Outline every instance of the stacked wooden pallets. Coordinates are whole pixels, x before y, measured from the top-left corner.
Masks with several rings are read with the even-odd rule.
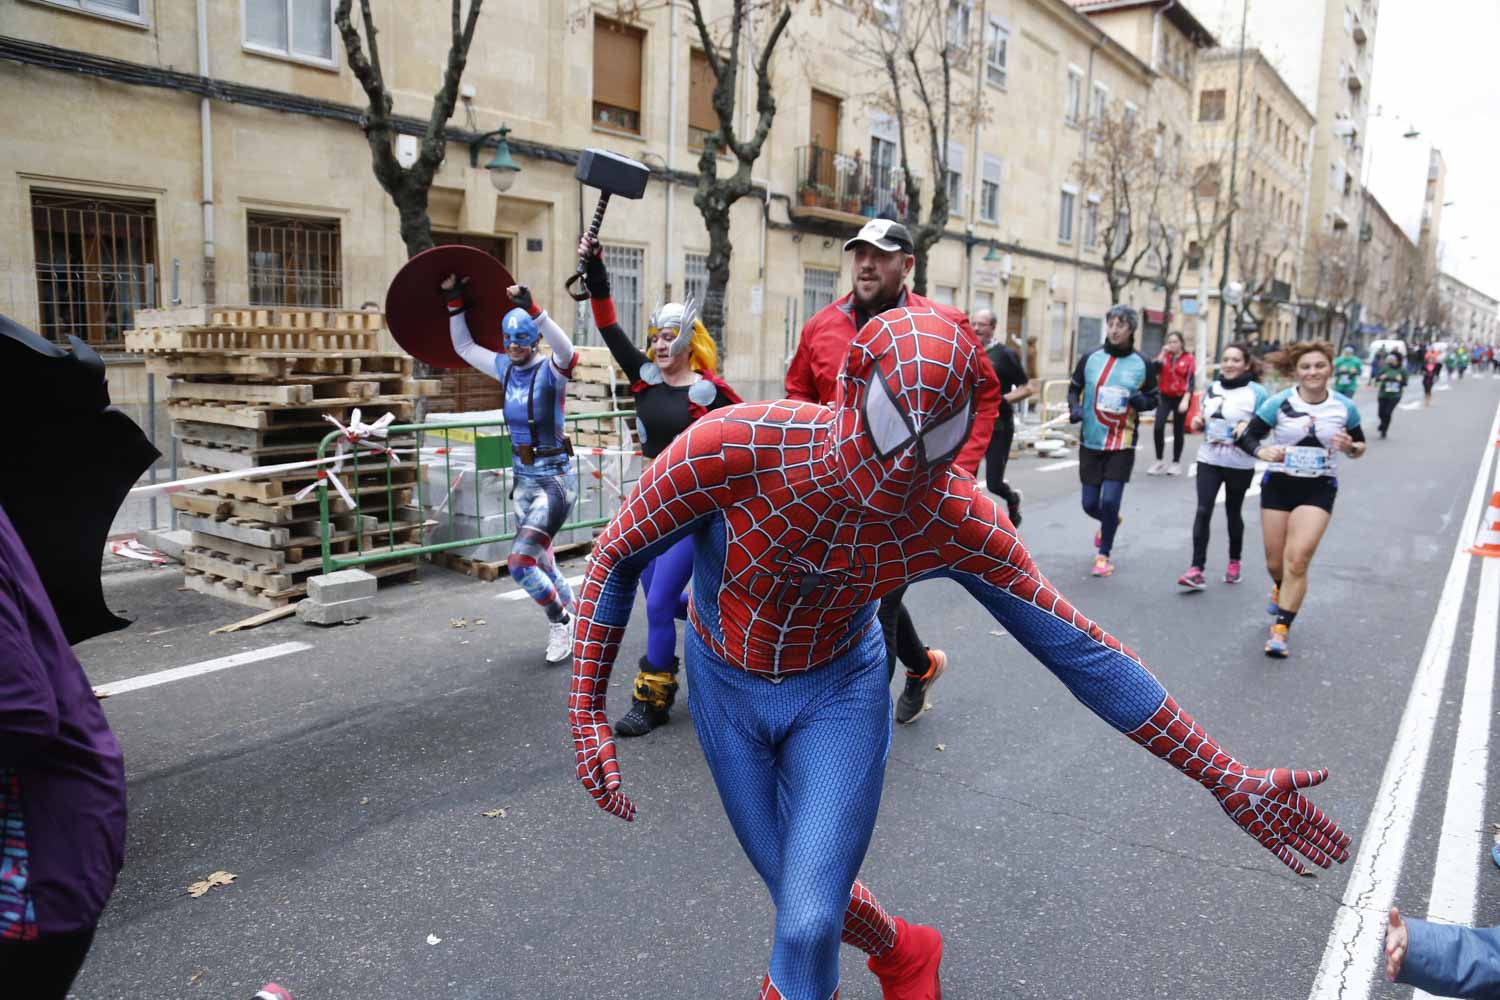
[[[616,365],[607,348],[599,346],[575,347],[578,357],[568,389],[567,412],[571,415],[609,412],[634,409],[634,401],[625,374]],[[634,448],[630,435],[633,430],[633,421],[616,419],[605,424],[579,424],[572,434],[574,447],[589,448],[620,448],[628,444]]]
[[[325,309],[184,307],[135,312],[136,328],[125,333],[126,350],[147,353],[147,372],[168,378],[167,401],[185,477],[312,460],[323,437],[334,428],[325,415],[347,426],[358,408],[362,422],[372,423],[388,412],[399,423],[413,419],[416,397],[437,388],[431,381],[414,379],[412,358],[380,351],[377,343],[384,320],[379,313]],[[318,492],[295,495],[318,477],[318,469],[306,468],[267,476],[221,481],[169,497],[182,525],[192,531],[192,544],[184,554],[187,587],[241,604],[271,609],[302,598],[307,578],[322,571]],[[330,547],[333,553],[420,545],[422,524],[412,505],[418,469],[411,458],[388,469],[383,459],[365,455],[357,469],[347,460],[338,478],[361,503],[361,514],[352,513],[331,492]],[[365,568],[379,577],[408,578],[417,567],[415,558],[373,564]],[[394,449],[413,446],[410,437],[389,442]]]

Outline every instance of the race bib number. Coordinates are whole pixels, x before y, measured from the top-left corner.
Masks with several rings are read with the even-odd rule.
[[[1104,385],[1097,389],[1097,403],[1099,410],[1107,414],[1116,415],[1126,412],[1130,396],[1130,392],[1125,387]]]
[[[1234,426],[1230,421],[1221,417],[1210,417],[1205,426],[1205,438],[1208,443],[1215,444],[1231,444],[1235,441]]]
[[[1291,475],[1302,477],[1316,477],[1328,475],[1329,450],[1325,448],[1306,446],[1287,447],[1284,462],[1286,472]]]

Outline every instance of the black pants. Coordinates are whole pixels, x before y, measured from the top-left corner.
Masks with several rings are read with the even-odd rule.
[[[1161,460],[1164,454],[1166,421],[1170,419],[1174,426],[1173,461],[1179,463],[1185,446],[1185,413],[1180,412],[1178,408],[1183,396],[1168,396],[1164,394],[1160,398],[1153,429],[1156,459]]]
[[[921,640],[902,601],[907,587],[903,586],[882,598],[877,616],[883,631],[887,655],[888,680],[894,676],[895,666],[898,658],[908,671],[917,674],[925,674],[928,668],[927,650]]]
[[[1014,499],[1014,495],[1004,478],[1014,434],[1014,426],[1013,421],[1001,419],[996,421],[992,437],[986,451],[985,462],[986,488],[992,493],[1009,502]]]
[[[43,936],[31,941],[0,941],[0,983],[6,987],[6,995],[31,1000],[63,1000],[82,965],[93,940],[94,929],[78,933]]]
[[[1202,568],[1206,561],[1211,522],[1217,496],[1222,485],[1225,492],[1225,506],[1229,539],[1229,560],[1234,561],[1241,559],[1244,535],[1242,507],[1245,496],[1254,476],[1254,468],[1229,468],[1200,461],[1197,466],[1197,505],[1193,529],[1193,549],[1192,566]]]
[[[1400,397],[1382,397],[1377,400],[1379,419],[1378,430],[1383,436],[1388,430],[1395,410],[1400,402]]]

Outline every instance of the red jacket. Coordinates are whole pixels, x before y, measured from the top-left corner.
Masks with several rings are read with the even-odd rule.
[[[786,374],[785,389],[788,399],[831,405],[835,398],[838,374],[844,363],[851,343],[856,333],[852,292],[815,313],[804,325],[796,352]],[[934,302],[904,289],[898,307],[929,307],[958,324],[964,336],[978,349],[982,380],[975,394],[975,417],[970,435],[953,464],[977,477],[979,464],[985,454],[999,412],[1001,393],[999,380],[967,318],[961,310]]]
[[[1157,358],[1160,368],[1158,379],[1158,388],[1162,396],[1182,397],[1192,390],[1195,373],[1195,358],[1187,352],[1179,353],[1174,362],[1164,350]]]

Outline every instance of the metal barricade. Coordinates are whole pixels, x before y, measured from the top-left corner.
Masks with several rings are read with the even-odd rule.
[[[346,450],[345,460],[320,474],[318,485],[323,572],[450,551],[479,558],[515,537],[519,523],[509,500],[513,486],[511,441],[504,419],[448,423],[395,424],[385,428],[384,440],[338,430],[326,434],[318,448],[318,459],[328,458],[330,446]],[[578,494],[568,520],[553,539],[565,543],[611,521],[623,496],[639,477],[644,462],[626,430],[635,413],[615,411],[567,416],[568,434],[575,447],[569,467]],[[334,500],[347,510],[333,511]],[[415,476],[399,471],[413,467]]]

